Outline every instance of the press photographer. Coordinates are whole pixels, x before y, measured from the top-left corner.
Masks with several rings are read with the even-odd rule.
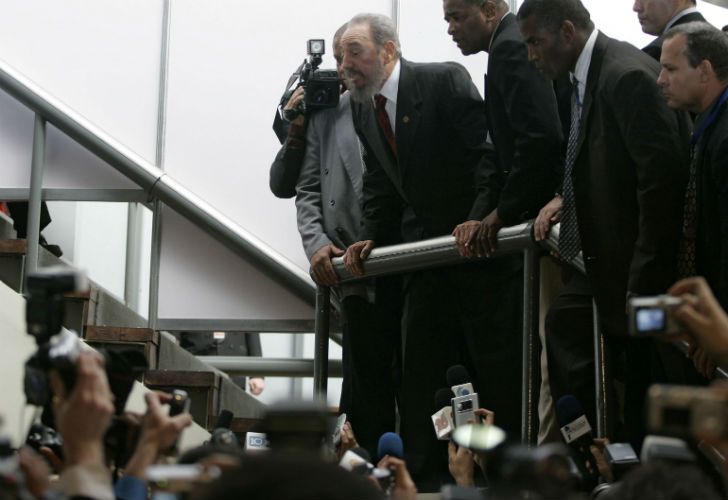
[[[280,198],[290,198],[296,195],[296,186],[306,145],[306,128],[308,115],[320,109],[335,108],[338,104],[341,87],[339,76],[336,70],[319,69],[325,50],[325,41],[320,39],[312,39],[307,42],[308,57],[290,77],[286,86],[286,90],[282,96],[274,120],[273,129],[282,145],[270,169],[270,188],[274,195]]]

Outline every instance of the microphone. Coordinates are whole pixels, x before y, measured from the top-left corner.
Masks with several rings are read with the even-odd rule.
[[[593,443],[594,438],[591,427],[578,400],[572,395],[565,395],[558,400],[556,404],[556,413],[564,440],[576,453],[582,460],[577,464],[584,477],[587,482],[594,481],[598,478],[599,472],[597,466],[596,460],[589,448]],[[585,468],[584,461],[588,462],[592,471],[591,473]]]
[[[466,368],[462,365],[456,365],[449,367],[446,373],[447,385],[450,386],[455,396],[458,397],[472,394],[475,392]]]
[[[435,395],[435,408],[441,408],[431,416],[436,435],[439,440],[449,440],[454,427],[452,412],[452,400],[455,396],[452,390],[448,388],[442,388],[437,391]]]
[[[210,437],[209,443],[213,445],[225,447],[239,447],[239,442],[237,438],[230,428],[233,418],[233,413],[228,410],[222,410],[217,418],[215,426]]]
[[[387,455],[395,457],[400,459],[404,459],[404,449],[402,439],[398,434],[391,432],[386,432],[379,438],[378,445],[377,454],[380,460]]]

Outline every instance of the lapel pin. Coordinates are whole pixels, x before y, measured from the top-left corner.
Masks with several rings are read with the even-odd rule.
[[[410,120],[408,116],[404,116],[402,120],[404,124],[409,123],[409,119]]]

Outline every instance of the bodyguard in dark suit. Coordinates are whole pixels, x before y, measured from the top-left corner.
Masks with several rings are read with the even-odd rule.
[[[400,228],[404,241],[410,242],[449,234],[462,220],[481,220],[488,214],[489,194],[483,184],[475,186],[476,170],[493,166],[486,141],[487,129],[480,96],[464,68],[453,63],[419,64],[401,59],[397,33],[391,19],[378,15],[360,15],[351,20],[342,40],[345,77],[352,96],[355,128],[366,149],[363,195],[363,240],[350,246],[344,258],[348,268],[357,275],[363,271],[363,260],[392,226]],[[446,442],[437,442],[430,417],[434,411],[433,398],[436,391],[446,385],[446,368],[458,362],[467,366],[483,406],[496,411],[499,424],[519,435],[520,355],[521,259],[515,255],[461,266],[417,272],[406,276],[403,319],[404,359],[400,402],[401,430],[407,462],[420,491],[439,490],[439,480],[447,473]]]
[[[645,33],[658,36],[642,50],[659,62],[665,33],[674,26],[697,21],[705,22],[704,18],[697,10],[695,0],[634,0],[633,9],[638,15],[638,19]]]
[[[498,167],[488,186],[490,197],[489,215],[480,223],[472,226],[477,231],[482,250],[489,254],[496,249],[497,232],[501,227],[514,225],[536,216],[538,212],[553,196],[559,183],[563,161],[561,125],[552,83],[542,76],[528,60],[526,47],[521,38],[515,15],[509,12],[508,4],[503,0],[443,0],[444,19],[448,24],[448,32],[465,56],[485,52],[489,53],[487,74],[485,78],[485,99],[488,130],[496,151]]]
[[[680,277],[699,275],[705,277],[723,307],[728,308],[728,111],[728,37],[722,32],[706,23],[689,23],[675,27],[666,33],[661,62],[662,68],[658,82],[662,88],[668,105],[673,108],[688,111],[697,115],[692,140],[692,159],[684,212],[679,264]]]
[[[542,238],[552,222],[561,221],[559,249],[562,259],[570,261],[582,251],[587,273],[587,286],[596,301],[601,327],[612,347],[626,346],[626,390],[625,417],[634,442],[638,443],[643,423],[641,415],[645,390],[650,378],[648,341],[622,340],[627,331],[625,310],[627,296],[665,293],[675,275],[676,253],[688,163],[687,120],[667,108],[656,84],[659,68],[651,58],[631,45],[611,39],[596,30],[588,12],[579,0],[526,0],[518,12],[519,25],[532,62],[549,77],[555,80],[569,74],[572,82],[570,128],[561,195],[545,206],[537,219],[537,237]],[[592,380],[593,371],[585,368],[593,352],[591,338],[568,338],[569,330],[563,329],[547,339],[564,343],[581,362],[571,360],[566,368],[562,360],[549,357],[550,371],[569,370],[573,381]],[[561,313],[568,316],[570,309],[563,307]]]

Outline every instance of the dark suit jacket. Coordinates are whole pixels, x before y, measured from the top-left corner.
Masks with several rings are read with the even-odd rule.
[[[669,110],[656,82],[660,66],[647,55],[629,44],[611,39],[600,33],[595,44],[587,79],[577,155],[573,171],[577,216],[586,267],[606,333],[624,334],[626,329],[625,312],[626,291],[641,295],[664,293],[673,282],[677,246],[689,158],[687,115]]]
[[[400,223],[404,241],[413,241],[450,234],[456,225],[468,219],[480,220],[487,214],[490,203],[483,183],[476,187],[475,173],[488,150],[491,155],[489,164],[492,168],[492,149],[486,143],[486,120],[481,97],[465,69],[456,63],[420,64],[402,60],[397,101],[396,128],[397,158],[391,150],[377,122],[373,103],[353,103],[352,108],[356,130],[366,150],[363,192],[363,218],[362,239],[372,239],[380,245]],[[486,176],[480,175],[481,184]]]
[[[694,150],[696,155],[697,221],[696,263],[698,274],[705,277],[724,308],[728,307],[728,111],[725,103],[717,119],[706,131]],[[695,126],[699,126],[701,118],[706,118],[700,116]]]
[[[562,173],[563,158],[562,147],[563,135],[553,87],[528,60],[527,48],[521,37],[515,15],[509,13],[501,21],[489,50],[487,82],[485,92],[485,100],[489,131],[495,147],[498,163],[498,176],[489,186],[497,203],[498,213],[507,225],[514,225],[537,215],[539,210],[552,199],[559,186]]]
[[[664,34],[658,37],[645,47],[642,50],[659,62],[661,56],[662,46],[664,42]],[[707,22],[703,16],[698,12],[694,12],[685,15],[677,20],[672,27],[683,24],[700,21]]]

